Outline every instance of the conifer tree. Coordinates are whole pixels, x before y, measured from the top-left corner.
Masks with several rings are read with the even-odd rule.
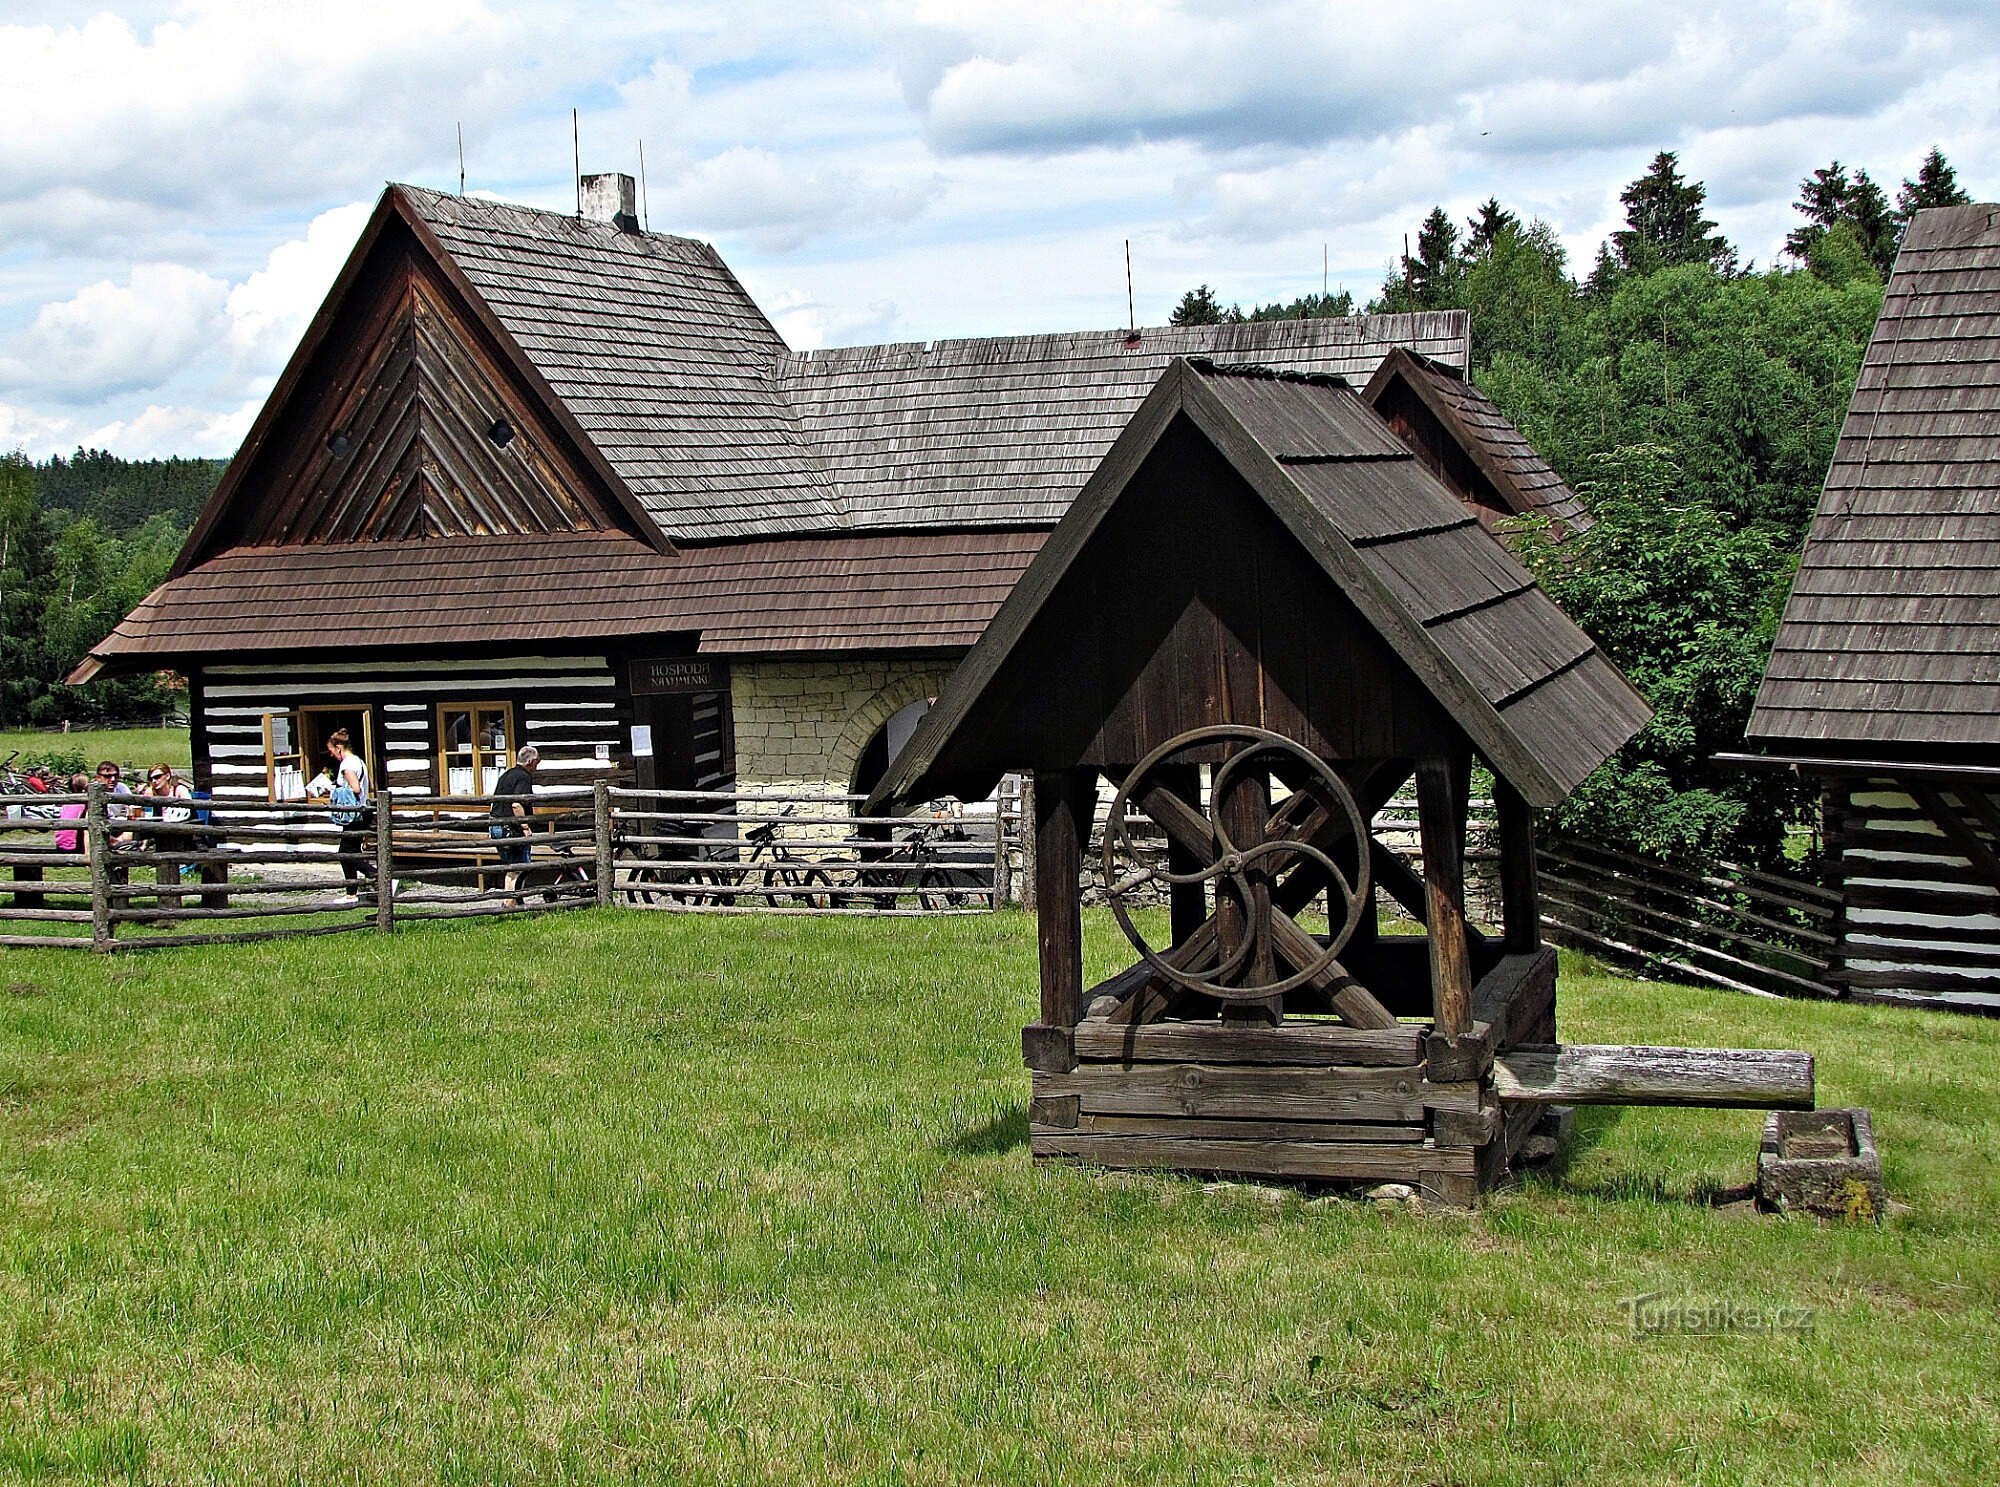
[[[1707,263],[1727,274],[1736,269],[1736,252],[1715,229],[1717,224],[1703,215],[1706,197],[1705,184],[1681,177],[1676,152],[1662,151],[1654,158],[1645,174],[1630,184],[1619,198],[1625,207],[1628,228],[1612,233],[1612,242],[1620,267],[1628,272],[1649,273],[1657,269],[1691,263]]]

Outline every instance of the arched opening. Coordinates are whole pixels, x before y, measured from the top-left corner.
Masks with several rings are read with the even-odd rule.
[[[858,795],[868,795],[886,774],[891,762],[933,706],[933,699],[919,698],[896,711],[876,731],[862,750],[850,784],[851,792]]]

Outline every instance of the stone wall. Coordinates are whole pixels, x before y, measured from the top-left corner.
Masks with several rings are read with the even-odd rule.
[[[954,663],[936,660],[866,659],[862,660],[741,661],[731,665],[731,682],[738,789],[744,792],[795,790],[840,793],[848,792],[860,755],[876,731],[898,710],[916,700],[937,696]]]

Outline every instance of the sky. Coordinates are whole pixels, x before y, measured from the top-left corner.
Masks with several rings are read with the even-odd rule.
[[[1127,322],[1126,241],[1138,322],[1157,325],[1197,282],[1244,306],[1334,287],[1368,298],[1433,203],[1463,219],[1487,196],[1556,228],[1581,273],[1622,214],[1617,194],[1664,148],[1709,188],[1710,213],[1746,257],[1770,264],[1791,225],[1799,180],[1831,159],[1866,168],[1890,191],[1939,145],[1977,200],[2000,197],[2000,5],[1982,0],[1847,0],[1360,4],[1290,0],[1010,0],[1004,4],[559,0],[217,0],[117,5],[0,1],[0,402],[0,447],[40,457],[86,445],[133,457],[232,453],[389,180],[456,190],[461,130],[468,191],[572,211],[571,108],[577,109],[583,170],[644,171],[648,225],[712,241],[794,348],[1120,326]]]

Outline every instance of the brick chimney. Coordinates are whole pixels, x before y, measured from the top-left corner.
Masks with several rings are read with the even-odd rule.
[[[633,176],[622,173],[585,174],[581,179],[582,195],[582,216],[587,220],[607,223],[627,232],[637,232],[639,227],[636,211],[636,184]]]

